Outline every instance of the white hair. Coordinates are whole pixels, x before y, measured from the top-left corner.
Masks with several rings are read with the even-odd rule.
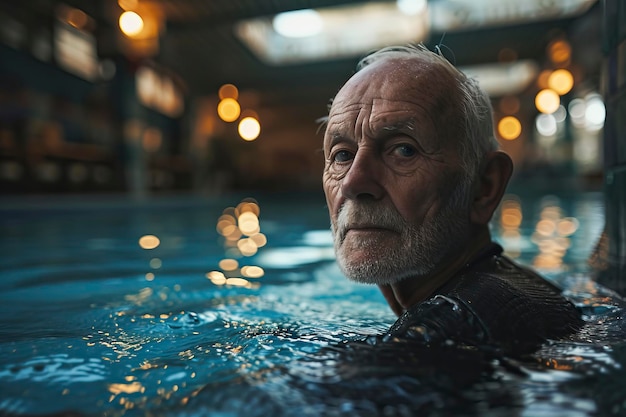
[[[439,50],[434,53],[421,44],[417,45],[395,46],[385,47],[366,56],[359,61],[356,68],[357,72],[375,62],[390,59],[416,59],[422,62],[426,61],[437,66],[442,70],[447,72],[456,82],[453,86],[460,101],[455,111],[461,118],[457,128],[460,148],[459,152],[465,173],[473,179],[476,174],[485,154],[499,148],[498,143],[494,134],[491,103],[488,95],[479,85],[477,81],[467,76],[446,59]]]

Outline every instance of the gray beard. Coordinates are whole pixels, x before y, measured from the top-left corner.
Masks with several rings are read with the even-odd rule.
[[[433,218],[427,219],[418,226],[408,224],[393,207],[369,200],[356,202],[350,199],[341,207],[336,221],[331,226],[338,265],[347,278],[356,282],[382,285],[395,283],[412,276],[422,276],[430,274],[437,268],[444,257],[458,249],[461,243],[465,241],[470,229],[469,214],[469,200],[471,187],[468,180],[463,180],[454,190],[447,203]],[[361,249],[371,251],[373,255],[361,262],[351,262],[343,244],[348,225],[353,223],[371,224],[398,232],[400,237],[395,244],[382,247],[375,242],[365,241],[358,247]]]

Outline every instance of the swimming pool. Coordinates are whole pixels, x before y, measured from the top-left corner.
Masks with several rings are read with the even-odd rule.
[[[619,297],[592,282],[586,260],[604,224],[602,194],[508,195],[493,220],[493,234],[519,262],[536,266],[567,293],[585,313],[586,327],[571,340],[549,343],[527,360],[497,357],[493,353],[453,347],[438,349],[376,349],[348,342],[384,332],[395,319],[376,288],[347,282],[336,269],[323,196],[231,195],[218,198],[171,197],[135,202],[109,197],[32,198],[3,202],[0,215],[0,415],[46,415],[286,416],[421,415],[438,416],[586,416],[626,414],[626,329],[622,319],[624,307]]]

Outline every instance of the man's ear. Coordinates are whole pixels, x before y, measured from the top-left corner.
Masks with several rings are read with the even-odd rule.
[[[513,164],[511,159],[506,153],[499,151],[492,151],[487,154],[480,169],[477,181],[474,190],[474,196],[471,207],[470,218],[473,224],[488,224],[503,195],[513,170]]]

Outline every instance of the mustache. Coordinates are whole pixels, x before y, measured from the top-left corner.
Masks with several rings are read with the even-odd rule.
[[[348,230],[359,227],[366,227],[386,229],[401,233],[405,228],[405,221],[397,210],[392,207],[375,203],[357,203],[349,199],[343,204],[338,213],[336,223],[333,227],[333,231],[342,242]]]

